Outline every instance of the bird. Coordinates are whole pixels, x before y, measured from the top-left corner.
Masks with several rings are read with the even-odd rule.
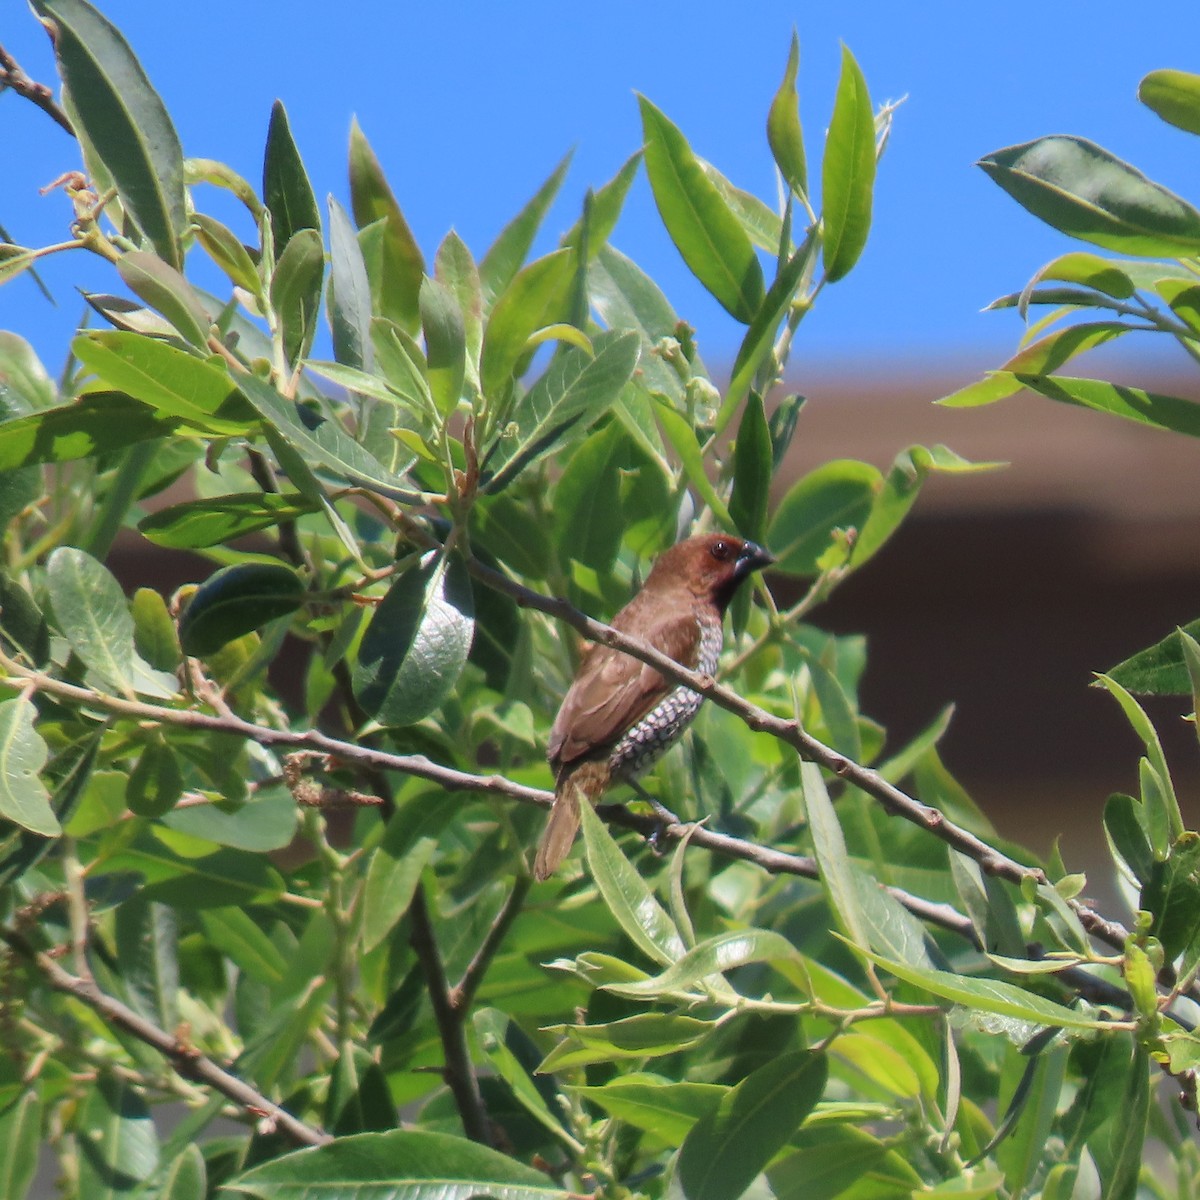
[[[534,877],[541,882],[551,877],[571,848],[580,825],[580,802],[595,803],[613,783],[634,781],[680,738],[703,703],[701,694],[665,679],[656,669],[621,651],[597,642],[587,649],[553,724],[548,743],[548,758],[555,775],[555,799],[534,860]],[[715,533],[690,537],[672,546],[657,559],[641,590],[612,618],[612,628],[639,638],[685,667],[713,675],[723,644],[723,615],[740,585],[753,573],[776,560],[763,546],[730,534]]]

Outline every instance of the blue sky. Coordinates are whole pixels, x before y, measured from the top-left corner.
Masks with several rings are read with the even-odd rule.
[[[696,149],[740,185],[770,199],[775,188],[763,120],[783,70],[793,26],[801,39],[801,111],[811,164],[819,158],[844,40],[862,65],[875,102],[906,95],[881,172],[871,239],[858,269],[824,293],[797,341],[796,366],[873,368],[943,359],[977,367],[999,364],[1020,335],[1015,316],[979,312],[992,297],[1020,286],[1037,267],[1069,244],[1020,210],[971,164],[992,149],[1056,131],[1087,135],[1187,197],[1200,198],[1196,139],[1165,126],[1134,99],[1139,78],[1154,67],[1200,68],[1181,35],[1195,17],[1189,6],[1169,5],[1144,22],[1124,4],[1050,2],[804,5],[765,0],[739,5],[704,0],[668,5],[617,0],[589,8],[547,2],[395,4],[364,0],[339,7],[302,0],[210,0],[201,8],[133,0],[101,0],[99,6],[124,32],[168,106],[188,155],[222,159],[257,181],[271,102],[282,98],[318,193],[346,198],[345,156],[350,119],[357,114],[428,257],[452,225],[478,256],[564,153],[575,147],[573,168],[547,227],[545,248],[574,221],[585,189],[606,181],[641,141],[634,91],[642,91],[682,127]],[[73,143],[32,106],[8,93],[0,97],[0,221],[23,245],[50,243],[67,237],[68,206],[61,192],[40,198],[37,188],[78,163]],[[740,331],[691,279],[657,222],[645,180],[639,182],[613,240],[661,282],[679,312],[697,326],[709,362],[733,355]],[[81,309],[73,287],[116,290],[112,272],[75,254],[58,256],[43,271],[60,304],[52,309],[26,278],[0,288],[0,326],[30,338],[54,370]],[[13,5],[0,40],[33,77],[55,83],[49,45],[35,20]]]

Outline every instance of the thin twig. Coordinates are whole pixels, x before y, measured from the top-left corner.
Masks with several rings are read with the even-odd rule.
[[[46,953],[35,949],[18,933],[0,927],[0,939],[38,970],[49,986],[86,1004],[112,1025],[124,1030],[164,1055],[178,1074],[185,1079],[210,1086],[228,1098],[249,1114],[279,1129],[299,1145],[316,1146],[332,1141],[331,1135],[296,1118],[242,1079],[226,1071],[210,1058],[148,1021],[118,1000],[101,991],[93,980],[71,974]]]
[[[472,1140],[489,1147],[493,1145],[490,1123],[475,1072],[471,1063],[466,1037],[464,1014],[455,1010],[445,969],[437,943],[423,885],[418,885],[409,910],[412,920],[411,944],[420,962],[437,1024],[445,1058],[444,1079],[454,1098],[466,1135]]]
[[[452,1009],[463,1018],[469,1013],[476,993],[509,928],[520,913],[525,899],[532,884],[532,878],[527,875],[518,875],[511,891],[489,929],[487,934],[466,968],[458,983],[449,990],[449,1001]]]
[[[75,130],[70,120],[62,108],[55,102],[51,88],[30,78],[11,55],[0,45],[0,90],[6,87],[28,100],[48,115],[68,134],[75,137]]]

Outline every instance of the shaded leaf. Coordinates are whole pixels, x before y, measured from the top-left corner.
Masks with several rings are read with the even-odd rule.
[[[160,313],[183,338],[193,346],[206,351],[212,322],[198,294],[181,274],[156,255],[145,251],[135,250],[121,255],[116,264],[118,272],[128,287],[145,302]]]
[[[277,99],[272,106],[264,157],[262,194],[271,218],[276,258],[278,263],[295,234],[303,230],[316,231],[320,242],[321,221],[317,200],[290,129],[290,124],[283,103]]]
[[[1136,169],[1089,140],[1072,136],[1054,135],[995,151],[979,161],[984,171],[1027,210],[1059,231],[1117,252],[1139,256],[1173,258],[1200,253],[1200,212],[1161,185],[1154,183]]]
[[[370,333],[372,310],[371,287],[358,238],[346,212],[333,196],[328,196],[330,236],[330,280],[327,295],[329,322],[337,361],[359,369],[370,370],[374,364]]]
[[[835,530],[861,529],[868,518],[883,481],[881,473],[871,465],[853,460],[836,460],[818,467],[792,486],[777,507],[767,531],[767,544],[778,560],[773,569],[790,574],[815,575],[819,570],[818,561],[829,547]]]
[[[406,726],[437,710],[453,690],[466,662],[474,631],[474,608],[470,580],[462,560],[453,554],[448,560],[430,554],[419,567],[412,568],[396,579],[376,609],[365,632],[354,671],[354,690],[365,711],[385,726]]]
[[[1141,695],[1187,696],[1191,691],[1191,684],[1180,638],[1180,630],[1176,630],[1157,643],[1141,651],[1106,671],[1107,676],[1133,694]],[[1200,618],[1182,627],[1182,632],[1193,638],[1200,638]]]
[[[236,564],[219,570],[202,583],[192,596],[183,612],[179,626],[180,640],[184,653],[198,657],[209,656],[231,641],[274,620],[296,611],[303,603],[305,585],[293,569],[281,564],[251,562]]]
[[[289,363],[294,364],[309,354],[316,331],[324,276],[325,256],[320,233],[315,229],[302,229],[295,232],[279,256],[270,283],[270,301],[277,314],[281,328],[285,355]]]
[[[154,511],[138,521],[138,529],[147,539],[158,545],[176,548],[198,549],[223,544],[257,531],[275,527],[317,510],[314,504],[298,493],[274,493],[252,492],[184,502]]]

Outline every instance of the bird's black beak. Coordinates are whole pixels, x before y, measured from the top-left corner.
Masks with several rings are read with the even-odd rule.
[[[736,574],[740,580],[756,570],[763,569],[776,561],[775,556],[763,547],[751,541],[745,541],[736,563]]]

